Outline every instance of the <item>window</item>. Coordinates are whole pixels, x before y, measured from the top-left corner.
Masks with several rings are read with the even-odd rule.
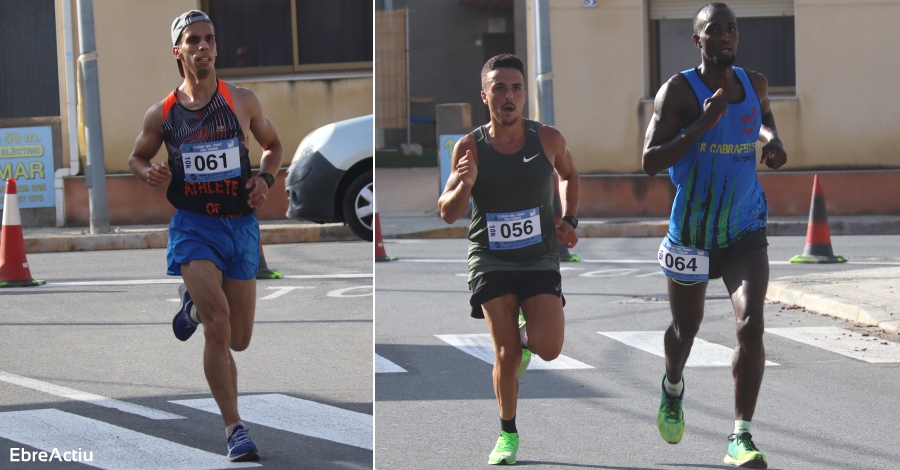
[[[734,10],[737,17],[740,36],[735,65],[762,73],[768,80],[771,94],[793,94],[795,90],[795,54],[793,1],[777,0],[735,1],[725,2]],[[695,67],[700,63],[699,51],[692,42],[693,26],[691,20],[699,7],[696,2],[677,0],[650,0],[651,86],[652,95],[672,76],[681,71]]]
[[[203,5],[215,25],[218,51],[217,68],[224,75],[267,74],[372,69],[373,8],[371,2],[366,0],[206,0]]]

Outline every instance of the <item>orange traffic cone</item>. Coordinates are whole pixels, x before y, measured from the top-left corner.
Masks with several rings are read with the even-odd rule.
[[[262,244],[260,242],[260,258],[259,260],[258,271],[256,275],[256,279],[283,279],[283,275],[279,270],[273,269],[268,268],[264,255]]]
[[[562,216],[562,210],[559,189],[558,175],[555,172],[552,177],[554,184],[554,199],[553,203],[554,215],[554,223],[558,225],[560,223]],[[561,262],[580,262],[581,260],[577,254],[570,253],[567,247],[563,243],[558,243],[559,257]]]
[[[834,256],[832,248],[823,189],[816,174],[814,178],[812,201],[806,238],[806,244],[803,254],[795,256],[790,259],[790,263],[842,263],[848,261],[840,256]]]
[[[8,179],[6,182],[2,223],[2,233],[0,233],[0,287],[18,287],[39,286],[45,284],[45,281],[33,279],[27,262],[21,220],[18,206],[17,187],[14,179]]]
[[[375,242],[375,262],[384,262],[396,260],[398,258],[390,257],[387,255],[385,250],[380,227],[380,221],[377,208],[377,201],[375,197],[375,187],[373,184],[373,194],[374,216]]]

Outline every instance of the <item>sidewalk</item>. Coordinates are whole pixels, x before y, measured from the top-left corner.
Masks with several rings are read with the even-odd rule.
[[[892,332],[900,332],[900,267],[881,268],[844,271],[779,278],[770,280],[767,298],[773,300],[866,325],[879,327]],[[440,219],[437,201],[440,194],[438,168],[376,168],[376,180],[379,216],[384,239],[417,238],[466,238],[470,219],[463,219],[448,225]],[[663,237],[667,230],[668,220],[635,218],[631,219],[580,219],[577,231],[580,238],[623,237]],[[900,215],[894,216],[844,216],[828,217],[831,235],[887,235],[900,234]],[[766,235],[773,236],[795,235],[804,237],[807,227],[808,217],[770,217]]]
[[[34,253],[130,249],[165,248],[168,240],[168,225],[136,225],[132,226],[113,226],[110,234],[89,234],[89,227],[35,228],[23,228],[26,253]],[[332,241],[350,241],[359,240],[350,229],[342,224],[321,224],[291,220],[261,220],[260,225],[261,241],[263,245],[305,242]]]

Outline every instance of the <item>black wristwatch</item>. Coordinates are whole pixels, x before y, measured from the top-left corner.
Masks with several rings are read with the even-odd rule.
[[[570,224],[573,228],[577,228],[578,224],[578,220],[576,217],[569,215],[571,216],[563,216],[561,220],[566,222]]]
[[[268,188],[272,187],[274,183],[274,178],[272,174],[260,172],[257,176],[263,178],[266,183]]]

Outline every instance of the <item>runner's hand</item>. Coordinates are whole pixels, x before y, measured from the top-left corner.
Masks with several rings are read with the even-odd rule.
[[[263,177],[255,176],[249,179],[245,187],[250,190],[248,201],[248,205],[252,208],[256,209],[263,205],[267,201],[268,185]]]
[[[567,222],[561,221],[555,225],[558,242],[561,243],[568,248],[572,248],[578,243],[578,237],[574,228]]]
[[[170,173],[167,162],[165,161],[161,164],[151,164],[148,173],[148,178],[147,183],[153,187],[158,187],[166,183],[170,178]]]
[[[778,169],[786,163],[787,157],[781,141],[776,139],[769,142],[763,148],[760,163],[765,163],[766,166],[773,169]]]
[[[727,114],[728,110],[728,103],[724,96],[724,90],[719,88],[712,96],[704,101],[703,110],[703,114],[700,119],[705,121],[707,129],[711,129],[717,124],[721,117]]]
[[[456,169],[461,182],[466,186],[470,188],[474,186],[478,171],[477,166],[474,161],[473,155],[471,150],[467,150],[466,153],[457,163]]]

